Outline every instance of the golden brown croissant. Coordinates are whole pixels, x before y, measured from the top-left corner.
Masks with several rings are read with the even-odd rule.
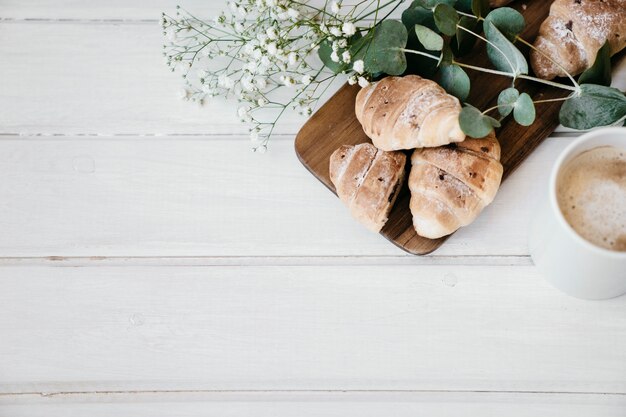
[[[405,176],[405,170],[406,156],[401,152],[387,152],[379,150],[369,143],[365,143],[354,146],[344,145],[337,149],[330,157],[330,178],[336,188],[337,194],[344,204],[349,208],[352,215],[369,229],[378,232],[386,223],[390,211],[396,199]]]
[[[460,128],[458,120],[461,106],[457,98],[448,94],[436,82],[413,75],[409,75],[404,77],[387,77],[362,89],[357,96],[355,108],[356,116],[368,136],[377,148],[387,151],[439,146],[464,140],[465,136]]]
[[[547,55],[557,62],[571,75],[576,75],[593,65],[599,50],[608,39],[612,56],[626,46],[626,0],[555,0],[551,6],[549,15],[540,27],[539,34],[534,45],[542,52],[532,51],[530,56],[532,68],[538,77],[546,79],[551,79],[557,76],[566,76],[565,72],[546,57]]]
[[[461,227],[469,224],[479,215],[483,208],[492,202],[497,192],[502,178],[503,168],[500,162],[500,146],[494,134],[481,139],[469,138],[460,143],[432,149],[416,149],[411,157],[412,167],[409,179],[411,194],[410,208],[413,216],[413,224],[418,234],[428,238],[438,238],[452,233]]]

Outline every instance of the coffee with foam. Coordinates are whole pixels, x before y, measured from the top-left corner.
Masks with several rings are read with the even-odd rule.
[[[563,167],[559,175],[557,183],[557,197],[559,206],[566,220],[575,231],[586,240],[600,247],[615,251],[626,251],[626,149],[621,149],[609,146],[593,148],[580,154]]]

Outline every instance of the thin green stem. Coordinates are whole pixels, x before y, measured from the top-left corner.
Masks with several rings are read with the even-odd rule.
[[[407,53],[424,56],[430,58],[439,62],[442,58],[425,52],[413,50],[402,48],[398,48],[398,50]]]
[[[523,74],[519,74],[517,78],[529,80],[544,84],[563,89],[575,92],[579,92],[580,88],[579,87],[575,87],[564,84],[551,81],[538,78]]]
[[[516,35],[516,39],[522,43],[535,51],[540,54],[561,69],[567,76],[577,89],[581,87],[579,85],[570,73],[560,64],[555,60],[533,45],[522,38]]]
[[[565,101],[568,100],[574,96],[572,95],[568,95],[567,97],[551,99],[539,100],[533,101],[534,104],[546,103],[551,102]]]
[[[461,67],[462,67],[478,71],[483,72],[514,78],[514,75],[511,73],[485,68],[475,66],[459,62],[453,60],[452,63]]]

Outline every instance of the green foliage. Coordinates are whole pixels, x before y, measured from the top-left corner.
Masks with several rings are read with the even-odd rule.
[[[443,34],[450,36],[454,36],[456,33],[456,25],[459,20],[459,16],[457,12],[453,7],[449,5],[444,3],[439,3],[434,9],[434,20],[437,27]]]
[[[443,38],[438,34],[432,30],[425,26],[415,25],[414,29],[416,34],[419,41],[426,50],[433,51],[438,51],[442,50],[444,43]]]
[[[609,42],[607,40],[597,53],[596,59],[593,65],[582,73],[577,81],[581,84],[585,83],[602,85],[606,86],[610,86],[612,79],[611,71],[610,48]]]
[[[406,47],[408,37],[408,33],[405,27],[400,21],[392,20],[386,20],[373,29],[374,32],[364,58],[365,67],[368,72],[373,73],[380,72],[392,75],[401,75],[406,70],[407,66],[406,56],[402,49]]]
[[[335,62],[331,59],[332,49],[332,42],[326,40],[321,43],[318,51],[318,55],[324,65],[334,73],[337,74],[348,69],[349,65],[342,62]],[[354,58],[357,59],[359,54],[363,54],[366,42],[365,40],[359,32],[358,32],[350,38],[349,47],[344,49],[340,49],[336,52],[340,55],[348,48]]]
[[[485,18],[485,22],[490,22],[508,39],[513,42],[517,36],[525,29],[525,19],[519,12],[511,8],[503,7],[491,11]]]
[[[526,93],[522,93],[519,97],[515,104],[513,112],[514,118],[517,123],[524,126],[530,126],[535,120],[536,115],[535,108],[532,98]]]
[[[489,12],[490,11],[489,0],[472,0],[471,5],[471,9],[473,14],[478,17],[485,17]]]
[[[485,36],[490,43],[487,46],[487,51],[489,58],[492,63],[498,70],[510,73],[515,77],[521,74],[528,74],[528,65],[526,59],[522,54],[492,22],[486,21],[484,25]]]
[[[626,96],[620,91],[614,88],[592,84],[582,84],[580,94],[576,94],[564,103],[560,110],[559,118],[561,123],[567,127],[580,130],[587,130],[595,127],[611,125],[626,117]]]
[[[500,124],[497,120],[482,113],[476,108],[470,105],[466,105],[461,111],[459,118],[459,123],[462,130],[466,135],[475,138],[481,138],[486,136],[493,131],[494,127],[500,127]]]
[[[409,32],[418,24],[429,28],[434,31],[438,32],[434,19],[433,11],[422,6],[420,1],[413,1],[410,7],[405,10],[402,14],[402,21]]]
[[[470,52],[473,49],[477,39],[472,33],[469,33],[457,26],[455,36],[450,43],[452,50],[456,56],[463,56]],[[474,18],[466,16],[462,16],[459,21],[458,25],[474,33],[480,33],[482,30],[482,22],[481,22]]]
[[[443,65],[440,70],[440,78],[439,83],[448,93],[453,95],[463,102],[466,100],[470,92],[470,80],[466,72],[462,68],[457,65]]]
[[[499,113],[504,117],[508,116],[513,110],[518,99],[520,95],[518,90],[515,88],[509,88],[502,91],[499,95],[497,104]]]

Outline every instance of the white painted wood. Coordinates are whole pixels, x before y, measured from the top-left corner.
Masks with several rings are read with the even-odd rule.
[[[177,134],[246,134],[248,128],[236,119],[236,102],[225,103],[219,99],[203,107],[175,98],[182,84],[178,77],[168,71],[161,56],[162,34],[156,22],[119,24],[103,23],[49,22],[10,23],[0,23],[1,34],[0,53],[4,62],[0,69],[0,108],[9,110],[0,112],[0,133],[35,134],[119,134],[146,135]],[[294,114],[284,118],[275,132],[294,136],[305,119]],[[616,83],[626,83],[626,65],[624,65]]]
[[[0,393],[152,390],[389,390],[534,391],[626,394],[626,297],[595,303],[564,296],[540,278],[533,267],[435,266],[361,267],[99,267],[85,268],[1,267],[0,318]]]
[[[426,415],[431,417],[468,416],[489,416],[534,417],[542,415],[565,415],[569,417],[612,417],[623,416],[626,405],[626,398],[621,395],[589,394],[497,393],[459,392],[404,392],[396,393],[356,392],[224,393],[158,393],[107,394],[35,395],[0,397],[0,412],[13,417],[56,417],[89,416],[94,417],[120,415],[131,417],[214,416],[238,416],[275,417],[281,415],[310,417],[314,416],[333,417],[357,416],[366,417],[382,416],[413,417],[417,415]]]
[[[236,138],[177,137],[136,139],[115,137],[89,138],[27,138],[7,137],[0,143],[0,257],[67,256],[196,256],[282,257],[387,255],[402,256],[403,252],[378,235],[368,231],[354,221],[341,203],[297,161],[290,141],[275,141],[266,155],[251,153],[247,141]],[[552,162],[571,138],[548,139],[503,185],[493,205],[487,208],[476,222],[456,234],[435,254],[446,256],[469,255],[527,255],[527,230],[541,186],[546,181]]]

